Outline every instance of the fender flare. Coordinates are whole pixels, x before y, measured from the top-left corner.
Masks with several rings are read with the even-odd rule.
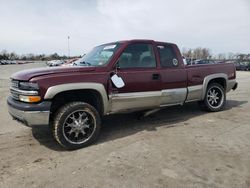
[[[202,96],[202,100],[204,100],[207,88],[209,82],[214,79],[221,78],[225,79],[226,84],[225,89],[226,91],[227,89],[228,82],[228,78],[227,74],[223,73],[220,73],[216,74],[212,74],[205,77],[203,83]]]
[[[62,92],[69,91],[85,89],[88,89],[97,91],[100,95],[102,99],[103,103],[103,107],[104,113],[105,114],[108,112],[109,104],[108,98],[106,92],[106,91],[103,85],[99,83],[86,82],[84,83],[70,83],[57,85],[49,87],[46,92],[44,96],[44,99],[53,99],[53,97]]]

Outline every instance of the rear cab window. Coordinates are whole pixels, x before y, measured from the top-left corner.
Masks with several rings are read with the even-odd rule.
[[[161,67],[172,68],[178,67],[179,66],[179,62],[178,61],[177,56],[174,49],[172,45],[166,44],[157,44],[157,50],[159,54]]]

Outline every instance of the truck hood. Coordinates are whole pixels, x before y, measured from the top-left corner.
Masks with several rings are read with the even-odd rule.
[[[35,77],[46,75],[57,74],[61,73],[78,72],[91,72],[95,70],[95,67],[51,67],[48,67],[44,68],[39,68],[29,69],[17,72],[12,75],[11,74],[11,79],[13,79],[27,81]]]

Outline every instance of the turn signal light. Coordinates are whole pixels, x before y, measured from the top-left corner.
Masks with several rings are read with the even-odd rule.
[[[19,100],[24,102],[35,103],[33,102],[38,102],[42,99],[41,98],[40,96],[29,96],[19,95]]]

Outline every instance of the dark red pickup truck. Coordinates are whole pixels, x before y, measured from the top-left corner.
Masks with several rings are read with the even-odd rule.
[[[150,110],[173,105],[181,105],[188,102],[198,101],[205,110],[212,111],[218,111],[224,108],[226,97],[226,93],[233,89],[237,88],[235,68],[233,64],[221,64],[195,65],[185,66],[180,52],[178,48],[175,44],[148,40],[131,40],[127,41],[122,41],[101,45],[96,47],[82,58],[75,62],[76,66],[68,67],[44,68],[27,70],[16,73],[11,76],[11,82],[10,95],[7,102],[8,103],[9,111],[13,118],[29,126],[40,125],[50,125],[54,136],[57,142],[68,149],[74,149],[89,145],[97,139],[101,126],[101,117],[112,113],[127,112],[138,110]]]

